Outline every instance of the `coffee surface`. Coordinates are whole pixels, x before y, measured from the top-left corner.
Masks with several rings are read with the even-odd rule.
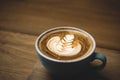
[[[82,33],[82,32],[75,30],[56,30],[48,32],[42,36],[39,42],[39,48],[42,53],[49,57],[56,59],[62,60],[66,60],[75,59],[81,57],[85,54],[87,54],[90,50],[92,46],[92,43],[90,39],[87,35]]]

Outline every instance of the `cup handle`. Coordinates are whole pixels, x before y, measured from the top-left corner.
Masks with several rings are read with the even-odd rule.
[[[100,60],[102,63],[98,65],[96,65],[91,68],[94,68],[96,70],[100,70],[104,68],[106,64],[106,62],[107,60],[105,55],[101,53],[96,52],[93,54],[95,54],[94,58],[92,62],[95,60]]]

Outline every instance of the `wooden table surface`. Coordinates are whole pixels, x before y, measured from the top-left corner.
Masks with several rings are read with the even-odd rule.
[[[77,27],[83,29],[87,31],[93,35],[97,43],[96,52],[101,52],[106,55],[107,59],[107,64],[104,69],[98,72],[94,73],[89,73],[84,76],[76,78],[71,79],[74,80],[120,80],[120,26],[120,11],[119,6],[120,8],[119,1],[117,0],[0,0],[0,80],[65,80],[67,79],[51,77],[41,63],[38,58],[35,49],[34,44],[37,37],[40,34],[44,31],[50,28],[60,26],[72,26]]]

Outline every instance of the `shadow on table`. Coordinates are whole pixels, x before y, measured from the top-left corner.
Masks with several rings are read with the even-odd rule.
[[[50,78],[52,80],[111,80],[103,74],[97,71],[90,71],[83,74],[81,74],[74,76],[67,76],[69,77],[61,76],[51,75]]]

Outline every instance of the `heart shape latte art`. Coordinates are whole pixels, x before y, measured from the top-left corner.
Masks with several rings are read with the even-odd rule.
[[[65,36],[61,38],[60,36],[55,36],[50,38],[47,43],[47,48],[52,52],[57,55],[62,56],[73,56],[78,54],[81,50],[81,44],[76,42],[75,42],[74,38],[76,37],[72,34],[66,34]]]

